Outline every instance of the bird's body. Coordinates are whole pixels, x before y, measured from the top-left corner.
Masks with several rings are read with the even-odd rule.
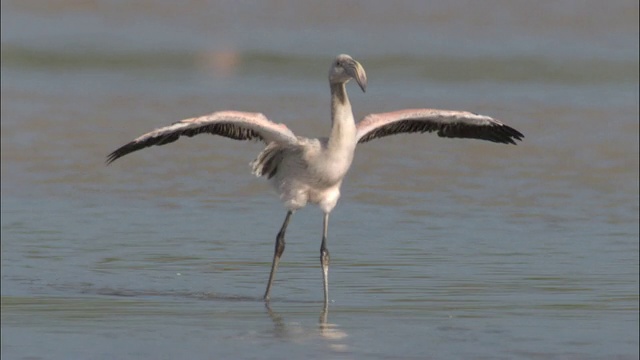
[[[287,209],[293,211],[305,206],[309,202],[319,205],[323,212],[328,213],[335,207],[339,198],[342,181],[351,166],[356,146],[356,128],[351,109],[344,84],[332,87],[332,95],[333,123],[330,137],[313,139],[302,137],[298,137],[290,143],[283,144],[276,142],[270,143],[258,156],[252,164],[254,174],[258,176],[265,176],[269,178]]]
[[[296,145],[281,145],[273,143],[267,146],[252,164],[254,174],[258,176],[264,176],[268,178],[288,210],[294,211],[303,207],[308,203],[318,204],[324,212],[330,212],[336,204],[339,197],[340,185],[350,166],[353,158],[353,152],[331,153],[326,139],[314,139],[300,138]]]
[[[436,131],[439,136],[457,138],[474,138],[500,143],[513,144],[524,137],[520,132],[492,118],[463,111],[424,109],[406,109],[388,113],[370,114],[356,124],[345,86],[350,79],[354,79],[365,92],[367,80],[365,72],[360,64],[347,55],[340,55],[333,61],[329,74],[331,94],[331,115],[332,125],[329,138],[307,138],[297,136],[284,125],[271,122],[263,114],[232,111],[216,112],[205,116],[183,120],[143,135],[112,152],[107,159],[108,164],[123,156],[149,146],[166,144],[175,141],[181,136],[193,136],[203,133],[219,135],[238,140],[261,139],[267,146],[251,164],[253,174],[269,179],[288,211],[276,240],[272,267],[264,299],[269,300],[271,286],[285,245],[284,236],[292,213],[310,203],[317,204],[324,213],[321,259],[323,274],[325,307],[328,302],[328,277],[329,255],[327,244],[328,218],[339,199],[342,182],[352,163],[357,144],[393,134]]]

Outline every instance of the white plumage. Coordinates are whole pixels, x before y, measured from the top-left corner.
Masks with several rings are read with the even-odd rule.
[[[324,213],[321,249],[321,263],[323,271],[324,305],[328,305],[328,278],[329,256],[327,245],[327,235],[329,214],[338,202],[342,181],[351,165],[357,144],[398,133],[435,132],[441,137],[458,138],[472,138],[507,144],[516,144],[515,140],[522,140],[525,136],[516,130],[490,117],[463,111],[428,109],[405,109],[392,112],[368,115],[356,125],[345,87],[349,79],[355,79],[362,90],[366,90],[367,78],[363,67],[351,57],[343,54],[336,57],[330,68],[329,79],[331,94],[331,114],[332,126],[329,138],[311,138],[297,137],[285,125],[274,123],[261,114],[235,111],[223,111],[200,117],[182,120],[171,125],[154,130],[139,137],[112,152],[107,158],[108,164],[129,153],[155,145],[162,145],[176,141],[181,135],[190,137],[203,133],[218,135],[238,140],[262,140],[267,146],[251,164],[253,173],[270,180],[287,209],[287,214],[276,240],[272,266],[264,299],[269,300],[271,288],[285,244],[285,232],[292,214],[310,202],[318,205]]]

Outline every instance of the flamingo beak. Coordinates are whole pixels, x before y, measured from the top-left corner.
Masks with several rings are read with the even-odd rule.
[[[346,68],[347,73],[354,79],[355,79],[358,84],[364,93],[366,92],[367,82],[367,78],[366,73],[364,69],[361,64],[354,60],[352,60]]]

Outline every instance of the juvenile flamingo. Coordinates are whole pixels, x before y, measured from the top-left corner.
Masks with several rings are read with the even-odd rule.
[[[345,86],[350,79],[354,79],[364,93],[367,83],[366,73],[362,65],[348,55],[342,54],[333,59],[329,72],[329,80],[331,96],[331,115],[332,127],[329,137],[309,138],[297,136],[284,125],[271,122],[263,114],[233,111],[222,111],[199,117],[182,120],[144,134],[109,154],[106,161],[107,165],[121,157],[138,150],[155,145],[164,145],[175,141],[182,136],[190,137],[203,133],[218,135],[237,140],[261,140],[267,145],[251,164],[253,174],[267,178],[275,188],[288,211],[276,239],[272,264],[264,299],[269,302],[271,289],[280,260],[285,248],[285,233],[293,213],[310,202],[318,205],[324,214],[320,258],[323,275],[324,299],[325,308],[328,303],[328,287],[329,253],[327,245],[327,236],[329,215],[339,199],[341,184],[352,163],[356,144],[399,133],[436,132],[438,136],[449,138],[471,138],[506,144],[516,144],[515,140],[522,140],[525,135],[493,118],[464,111],[425,109],[405,109],[387,113],[369,114],[356,124]]]

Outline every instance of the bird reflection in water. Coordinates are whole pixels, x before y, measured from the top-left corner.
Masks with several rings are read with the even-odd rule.
[[[348,334],[340,328],[337,324],[328,322],[328,307],[326,303],[323,307],[319,317],[318,328],[318,332],[313,331],[312,334],[318,334],[322,339],[326,340],[329,348],[334,351],[339,352],[347,351],[348,345],[342,341],[347,338]],[[274,325],[274,336],[282,339],[291,340],[307,337],[308,333],[299,323],[287,323],[282,316],[282,315],[272,309],[269,302],[265,302],[265,308]]]

